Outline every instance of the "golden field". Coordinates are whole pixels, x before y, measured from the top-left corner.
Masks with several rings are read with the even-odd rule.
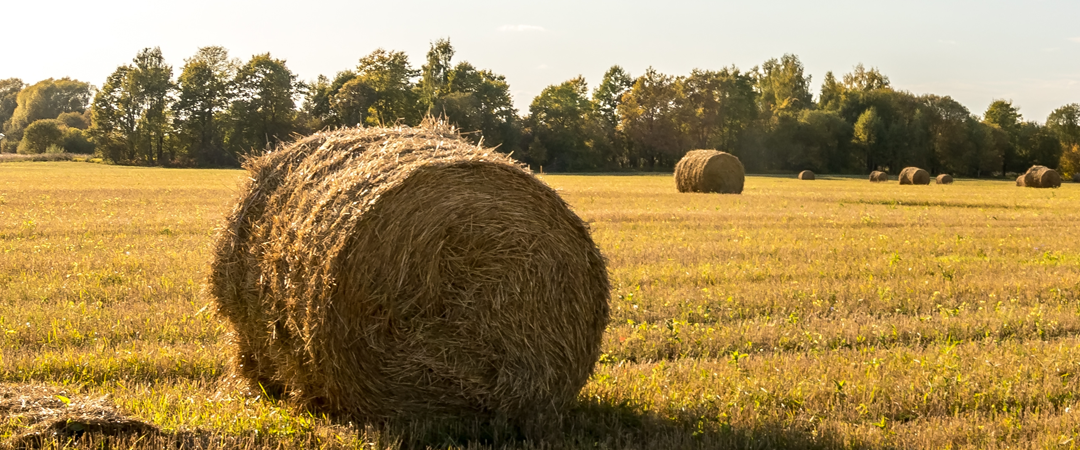
[[[868,183],[864,178],[827,177],[802,182],[792,177],[749,176],[743,195],[678,194],[671,175],[543,175],[592,227],[593,236],[607,258],[612,282],[612,315],[599,366],[558,433],[544,442],[505,439],[446,442],[450,446],[489,448],[1075,448],[1080,431],[1080,226],[1080,184],[1048,190],[1017,188],[1011,180],[958,180],[954,185],[906,186]],[[389,431],[340,423],[240,389],[228,379],[228,328],[201,291],[216,226],[232,200],[243,172],[234,170],[176,170],[61,162],[0,164],[0,440],[14,441],[47,415],[3,405],[18,392],[34,393],[56,418],[67,408],[107,408],[161,431],[150,436],[86,434],[71,445],[157,448],[168,443],[178,448],[394,448],[402,439]]]

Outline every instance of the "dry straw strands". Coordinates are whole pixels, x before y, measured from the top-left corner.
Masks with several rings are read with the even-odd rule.
[[[803,180],[815,180],[815,175],[812,171],[808,170],[803,170],[805,171],[801,171],[798,175],[798,179]]]
[[[888,182],[888,176],[885,172],[879,171],[872,171],[869,176],[869,181],[874,182]]]
[[[930,182],[930,177],[928,172],[922,169],[915,167],[906,167],[899,173],[899,184],[904,185],[928,185]]]
[[[940,174],[934,179],[936,180],[936,184],[952,184],[954,180],[953,179],[950,174]]]
[[[1020,179],[1018,179],[1018,186],[1022,186],[1038,188],[1058,188],[1061,184],[1061,177],[1055,170],[1039,165],[1035,165],[1030,168],[1021,177],[1023,180],[1023,184],[1020,184]]]
[[[694,150],[689,152],[676,164],[675,171],[676,186],[679,192],[695,192],[740,194],[743,190],[745,177],[744,168],[740,160],[731,154],[714,150]]]
[[[250,175],[215,247],[209,292],[236,331],[238,374],[301,405],[367,422],[500,417],[520,420],[561,409],[574,399],[593,371],[608,318],[609,283],[603,259],[584,224],[555,192],[505,155],[466,143],[445,123],[428,123],[421,127],[345,129],[318,133],[245,163]]]

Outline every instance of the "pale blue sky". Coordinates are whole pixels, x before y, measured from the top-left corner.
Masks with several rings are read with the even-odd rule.
[[[826,70],[841,76],[859,62],[880,68],[899,90],[952,96],[979,115],[994,98],[1012,99],[1027,119],[1042,122],[1050,111],[1063,104],[1080,102],[1080,1],[749,1],[564,1],[529,2],[472,0],[355,2],[324,0],[290,1],[189,0],[184,2],[99,0],[18,1],[4,6],[4,43],[0,52],[0,78],[19,77],[30,83],[43,78],[70,76],[99,85],[116,66],[127,62],[143,47],[160,46],[178,75],[182,62],[201,46],[220,44],[242,59],[268,51],[286,62],[305,81],[353,67],[359,58],[379,47],[405,51],[418,68],[431,40],[449,36],[457,51],[456,58],[507,76],[517,105],[525,113],[531,99],[545,87],[582,74],[593,87],[608,67],[619,63],[636,77],[650,65],[667,74],[686,74],[694,68],[717,69],[734,64],[744,70],[789,52],[798,55],[812,76],[816,94]]]

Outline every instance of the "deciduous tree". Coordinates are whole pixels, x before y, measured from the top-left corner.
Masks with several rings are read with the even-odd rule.
[[[289,138],[295,127],[296,111],[294,97],[297,93],[298,84],[295,75],[288,69],[284,60],[274,59],[268,53],[254,56],[245,64],[239,68],[233,81],[234,95],[227,113],[229,118],[230,129],[227,135],[226,146],[232,157],[238,160],[240,156],[269,148]]]

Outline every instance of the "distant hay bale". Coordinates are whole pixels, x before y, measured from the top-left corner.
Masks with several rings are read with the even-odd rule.
[[[740,194],[743,190],[745,177],[744,168],[740,160],[731,154],[714,150],[694,150],[688,152],[677,164],[675,168],[675,176],[678,192],[695,192]]]
[[[235,330],[237,374],[271,392],[282,394],[298,405],[367,422],[504,417],[521,420],[566,408],[589,378],[597,360],[609,312],[609,284],[604,261],[586,226],[554,191],[507,156],[464,142],[451,127],[437,122],[420,127],[344,129],[317,133],[247,162],[248,180],[218,239],[207,290]]]
[[[899,173],[899,184],[904,185],[928,185],[930,182],[930,177],[928,172],[922,169],[915,167],[906,167]]]
[[[888,182],[888,176],[885,172],[879,171],[873,171],[870,173],[869,180],[872,182]]]
[[[1017,177],[1016,182],[1016,186],[1023,187],[1025,186],[1025,175],[1022,174]]]
[[[936,180],[936,184],[952,184],[954,180],[953,179],[950,174],[940,174],[934,179]]]
[[[1061,184],[1061,177],[1055,170],[1039,165],[1035,165],[1028,169],[1023,176],[1023,185],[1027,187],[1042,188],[1058,188]]]
[[[815,175],[812,171],[808,170],[802,170],[798,175],[798,179],[803,180],[815,180]]]
[[[1075,172],[1077,173],[1073,173],[1071,178],[1072,182],[1076,183],[1080,183],[1080,172]]]

